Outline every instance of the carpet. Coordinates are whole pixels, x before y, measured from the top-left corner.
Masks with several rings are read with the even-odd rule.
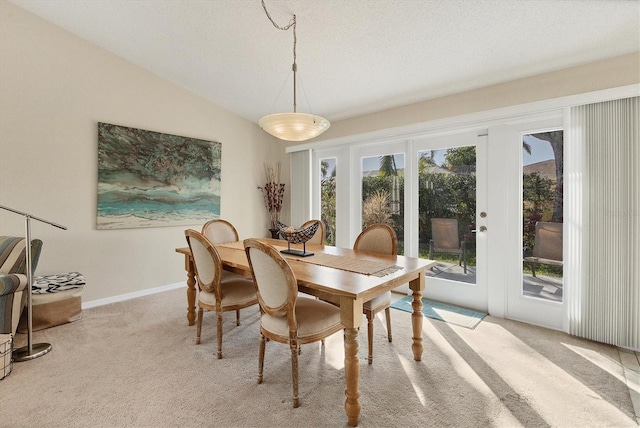
[[[234,311],[223,314],[223,359],[217,359],[216,313],[204,312],[201,344],[195,345],[196,325],[187,326],[185,287],[83,310],[82,320],[35,332],[34,343],[51,343],[53,351],[33,360],[13,364],[12,373],[0,381],[0,426],[11,428],[51,427],[56,428],[219,428],[347,428],[344,406],[345,397],[344,348],[342,332],[331,335],[324,343],[304,344],[299,359],[300,408],[292,407],[291,352],[287,345],[267,341],[263,383],[257,384],[259,341],[259,309],[254,307],[241,310],[241,322],[238,327]],[[638,427],[617,348],[544,328],[488,316],[473,330],[441,322],[423,322],[423,361],[415,361],[412,349],[412,314],[397,310],[392,316],[393,342],[388,342],[383,315],[375,319],[373,364],[367,364],[367,324],[360,327],[359,343],[361,410],[358,428],[406,427],[411,428],[477,428],[552,427],[565,428]],[[14,347],[26,346],[27,336],[19,333],[14,339]]]
[[[422,311],[424,316],[434,319],[444,321],[448,323],[472,329],[474,329],[487,314],[482,312],[434,301],[422,297],[423,306]],[[391,307],[397,309],[408,312],[413,312],[412,304],[413,296],[407,296],[392,303]]]

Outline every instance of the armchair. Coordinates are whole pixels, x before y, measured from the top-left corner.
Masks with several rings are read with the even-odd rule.
[[[26,239],[22,237],[14,237],[0,236],[0,334],[11,334],[15,335],[22,310],[25,304],[27,296],[26,253]],[[31,243],[32,275],[35,271],[42,247],[42,241],[34,238]]]

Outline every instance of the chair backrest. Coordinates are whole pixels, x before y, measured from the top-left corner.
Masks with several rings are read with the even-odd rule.
[[[535,228],[535,236],[533,252],[533,256],[543,258],[560,261],[563,261],[563,223],[549,222],[537,222]]]
[[[366,228],[359,234],[354,243],[353,249],[356,250],[376,252],[386,254],[397,255],[398,247],[397,237],[394,230],[390,226],[383,224],[374,224]]]
[[[27,298],[26,257],[26,239],[21,237],[13,237],[1,236],[0,241],[0,283],[0,334],[16,334],[21,314]],[[42,241],[34,238],[31,243],[32,276],[35,272],[42,248]]]
[[[26,239],[22,237],[16,237],[0,236],[0,273],[10,274],[26,274],[26,247],[25,245]],[[34,274],[40,257],[42,246],[42,241],[38,239],[32,239],[31,248],[32,274]]]
[[[197,231],[192,229],[187,229],[185,234],[193,259],[198,286],[205,291],[219,293],[219,286],[222,273],[222,261],[215,247],[204,235]],[[217,302],[222,296],[216,295]]]
[[[201,233],[208,238],[211,243],[216,244],[235,242],[239,240],[238,232],[230,222],[222,219],[215,219],[209,221],[204,224]]]
[[[288,318],[289,327],[291,331],[296,329],[295,306],[298,291],[296,278],[289,264],[274,247],[254,239],[248,239],[243,241],[251,270],[253,279],[256,286],[259,305],[264,312],[275,317]]]
[[[431,218],[432,234],[432,238],[434,242],[434,247],[440,249],[448,249],[455,250],[460,249],[460,239],[457,219],[443,218]]]
[[[312,238],[306,242],[310,244],[315,244],[324,245],[325,235],[325,227],[324,223],[320,220],[310,220],[301,225],[300,229],[305,228],[318,221],[319,225],[315,233]]]

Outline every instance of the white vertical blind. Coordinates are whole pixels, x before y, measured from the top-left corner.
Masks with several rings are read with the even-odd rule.
[[[570,264],[567,281],[572,280],[568,297],[569,332],[578,336],[631,349],[640,349],[640,97],[629,98],[571,108],[571,134],[568,148],[585,162],[584,175],[570,165],[567,185],[569,209],[572,215],[568,231],[568,256],[576,262]]]
[[[306,151],[292,152],[290,161],[291,167],[291,189],[290,193],[291,197],[291,225],[296,228],[311,218],[311,157],[311,150],[304,150]]]

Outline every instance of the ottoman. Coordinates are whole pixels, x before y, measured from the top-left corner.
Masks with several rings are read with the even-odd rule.
[[[77,271],[68,273],[35,277],[32,289],[32,330],[35,331],[79,320],[82,316],[81,301],[81,296],[85,280],[82,274]],[[24,333],[28,332],[27,310],[25,306],[18,328],[19,332]]]

